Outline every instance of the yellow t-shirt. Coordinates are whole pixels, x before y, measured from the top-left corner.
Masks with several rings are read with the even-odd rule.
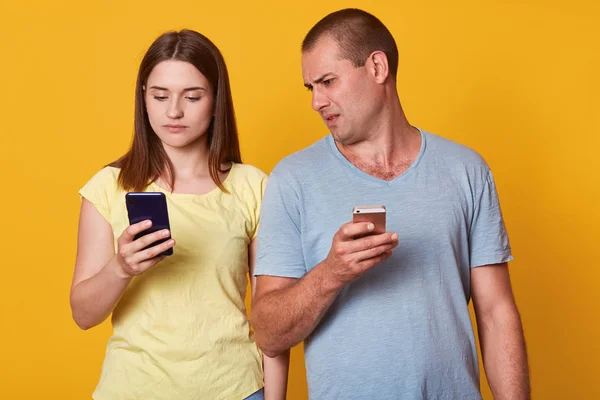
[[[130,400],[243,399],[263,387],[262,361],[260,351],[251,336],[244,301],[246,293],[248,266],[248,246],[257,233],[262,195],[268,177],[254,166],[234,164],[223,185],[231,194],[226,194],[217,188],[203,195],[169,193],[153,183],[145,190],[162,192],[166,194],[172,236],[176,241],[173,254],[143,274],[133,279],[112,314],[113,334],[108,343],[100,380],[92,398],[100,400]],[[119,168],[107,167],[97,173],[80,191],[80,195],[89,200],[112,226],[116,250],[118,237],[129,224],[125,202],[125,192],[117,184]]]

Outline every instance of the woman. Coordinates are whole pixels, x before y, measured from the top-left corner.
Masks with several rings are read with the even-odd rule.
[[[99,383],[93,395],[94,399],[263,399],[263,392],[267,399],[284,399],[287,381],[288,357],[264,358],[264,376],[261,355],[251,336],[244,303],[248,272],[252,274],[261,200],[266,180],[265,174],[251,166],[242,164],[227,70],[221,53],[209,39],[193,30],[163,33],[149,48],[140,65],[135,96],[135,131],[131,149],[121,158],[97,173],[80,191],[82,198],[76,263],[71,291],[71,306],[74,319],[83,330],[98,325],[112,313],[114,333],[109,340]],[[135,239],[136,235],[149,227],[149,220],[129,225],[124,194],[133,191],[163,192],[167,200],[171,232],[157,232]],[[170,234],[172,239],[145,249],[149,245]],[[159,255],[173,247],[173,256]]]

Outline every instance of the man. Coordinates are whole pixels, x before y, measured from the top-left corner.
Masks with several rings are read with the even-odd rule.
[[[481,399],[476,347],[467,304],[473,297],[486,373],[495,399],[529,399],[527,358],[519,314],[513,298],[507,265],[512,258],[492,174],[482,157],[468,148],[411,126],[403,113],[396,87],[398,52],[393,36],[377,18],[361,10],[347,9],[330,14],[317,23],[307,35],[302,46],[302,68],[305,85],[312,93],[312,107],[320,114],[332,134],[305,149],[282,160],[272,172],[263,203],[255,274],[258,278],[252,317],[258,343],[267,356],[275,356],[304,341],[310,399]],[[372,224],[350,222],[354,205],[382,205],[387,208],[387,233],[369,235]]]

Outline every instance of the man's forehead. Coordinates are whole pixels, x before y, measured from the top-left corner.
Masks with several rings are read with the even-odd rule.
[[[324,73],[338,68],[342,61],[339,55],[339,50],[335,42],[323,42],[319,41],[308,51],[303,52],[302,57],[302,66],[303,76],[307,79],[314,80]]]

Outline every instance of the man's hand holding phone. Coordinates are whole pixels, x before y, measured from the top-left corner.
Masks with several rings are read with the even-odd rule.
[[[391,256],[392,251],[398,244],[398,234],[393,232],[375,233],[376,225],[372,222],[353,222],[343,225],[334,237],[331,249],[325,261],[330,276],[337,284],[344,285],[360,277],[367,271]]]
[[[118,249],[115,257],[123,273],[124,277],[128,278],[141,274],[162,260],[166,256],[161,254],[175,245],[174,239],[170,239],[151,247],[147,247],[156,242],[169,237],[170,233],[168,229],[161,230],[147,234],[136,239],[135,236],[151,227],[153,223],[149,220],[145,220],[131,225],[126,228],[118,239]]]

